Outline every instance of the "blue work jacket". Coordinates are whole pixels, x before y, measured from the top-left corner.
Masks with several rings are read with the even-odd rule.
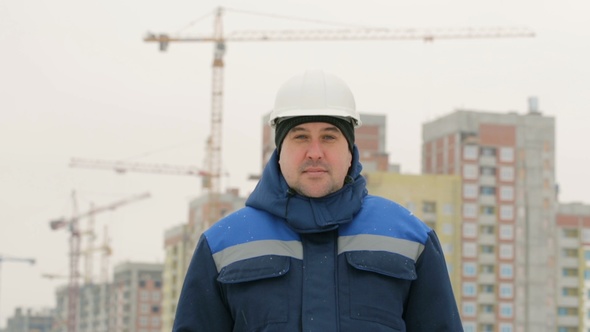
[[[360,175],[360,163],[351,173],[351,179],[341,191],[322,199],[310,199],[290,192],[278,173],[275,154],[267,166],[263,178],[243,208],[227,216],[215,224],[201,236],[188,270],[178,305],[173,331],[180,332],[208,331],[213,332],[384,332],[403,331],[416,332],[463,331],[440,244],[434,232],[407,210],[395,202],[367,194],[364,180]],[[358,161],[358,152],[355,147],[354,159]]]

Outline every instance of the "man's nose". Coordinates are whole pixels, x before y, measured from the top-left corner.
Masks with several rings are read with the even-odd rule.
[[[310,159],[315,160],[323,158],[323,150],[321,144],[319,140],[311,140],[311,141],[308,146],[307,151],[307,157]]]

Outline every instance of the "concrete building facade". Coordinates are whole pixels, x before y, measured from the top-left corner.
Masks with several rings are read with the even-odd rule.
[[[462,179],[462,222],[461,235],[462,247],[461,306],[460,310],[466,332],[485,331],[518,332],[556,331],[555,294],[555,244],[553,240],[556,208],[555,159],[555,124],[553,118],[544,116],[532,108],[527,114],[485,112],[461,110],[423,124],[422,169],[424,174],[451,174],[460,175]]]

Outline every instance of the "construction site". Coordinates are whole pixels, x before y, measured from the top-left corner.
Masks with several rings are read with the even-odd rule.
[[[141,108],[160,107],[149,116],[171,129],[166,133],[191,140],[189,144],[140,126],[154,142],[145,154],[133,149],[142,146],[125,143],[132,133],[105,131],[105,148],[88,155],[81,142],[96,141],[80,131],[80,147],[75,137],[66,137],[71,147],[63,172],[54,180],[68,185],[68,190],[50,194],[61,195],[59,209],[33,208],[35,221],[26,222],[28,233],[52,238],[45,250],[60,250],[48,264],[34,251],[9,251],[0,245],[0,332],[162,332],[171,330],[181,289],[194,250],[202,233],[223,217],[243,207],[275,148],[274,131],[267,125],[272,99],[264,100],[265,109],[251,110],[253,104],[240,98],[257,87],[256,76],[244,90],[232,82],[236,68],[242,66],[254,73],[257,67],[273,83],[284,80],[294,70],[264,65],[274,54],[287,64],[299,63],[281,51],[298,49],[300,60],[317,48],[334,60],[353,49],[367,48],[334,68],[362,67],[364,62],[374,67],[368,77],[389,65],[373,51],[385,46],[428,47],[447,43],[470,54],[465,64],[483,67],[496,60],[486,54],[506,42],[516,49],[538,37],[536,31],[522,25],[484,25],[390,28],[375,24],[359,24],[358,18],[350,22],[218,7],[190,21],[179,32],[147,32],[135,41],[143,46],[137,53],[168,80],[154,79],[110,52],[108,56],[153,85],[147,91],[127,97]],[[590,205],[558,197],[556,167],[556,117],[540,108],[537,96],[518,95],[527,107],[480,103],[480,107],[457,107],[446,109],[420,101],[420,107],[437,110],[404,116],[389,105],[361,104],[362,126],[355,132],[369,191],[396,201],[408,208],[439,234],[466,331],[581,331],[590,328],[590,299],[574,296],[589,289],[584,280],[585,253],[590,251],[584,235],[590,227]],[[51,293],[52,305],[34,311],[26,301],[11,300],[10,309],[4,308],[4,293],[25,292],[22,287],[33,277],[42,280],[46,293]],[[411,117],[418,117],[416,143],[408,147],[418,159],[408,173],[406,159],[388,141]],[[191,105],[184,105],[191,118],[171,115],[167,105],[178,106],[174,89],[157,94],[179,76],[187,83],[182,92],[191,98]],[[283,28],[241,28],[231,21],[234,15],[273,22],[289,21]],[[123,128],[134,128],[122,115],[135,119],[146,115],[126,107],[112,112]],[[416,66],[443,73],[445,55],[441,52],[419,58],[432,60],[432,64]],[[495,139],[504,126],[512,127],[516,137],[528,137],[526,142]],[[365,89],[359,96],[401,88],[404,82]],[[21,272],[23,286],[2,278],[11,268]],[[540,254],[549,264],[540,266],[517,252]],[[540,230],[529,230],[529,216],[543,221],[547,226]],[[239,60],[245,50],[255,54],[256,63]],[[164,153],[181,145],[179,159],[171,159]],[[502,182],[515,182],[512,188],[505,200]],[[465,171],[471,163],[478,166],[471,179]],[[134,217],[139,210],[152,211],[159,211],[141,218]],[[428,81],[430,94],[443,81]],[[257,125],[242,129],[243,116]],[[503,210],[507,199],[514,202],[514,211]],[[206,84],[190,86],[197,78],[207,77]],[[104,51],[92,49],[80,51],[96,55]],[[498,226],[507,220],[513,221],[511,228]],[[208,33],[193,32],[206,24]],[[403,56],[424,54],[414,49]],[[275,91],[271,89],[261,96],[272,97]],[[171,183],[182,183],[177,193]],[[506,164],[514,165],[514,169],[504,172]],[[455,151],[462,151],[462,157],[455,160]],[[174,211],[167,204],[175,199]],[[302,61],[297,65],[308,66],[310,61]],[[157,147],[172,143],[174,148]]]

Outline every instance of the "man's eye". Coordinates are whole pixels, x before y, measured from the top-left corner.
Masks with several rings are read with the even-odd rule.
[[[324,135],[324,140],[335,140],[336,138],[335,136],[327,135],[325,137]]]

